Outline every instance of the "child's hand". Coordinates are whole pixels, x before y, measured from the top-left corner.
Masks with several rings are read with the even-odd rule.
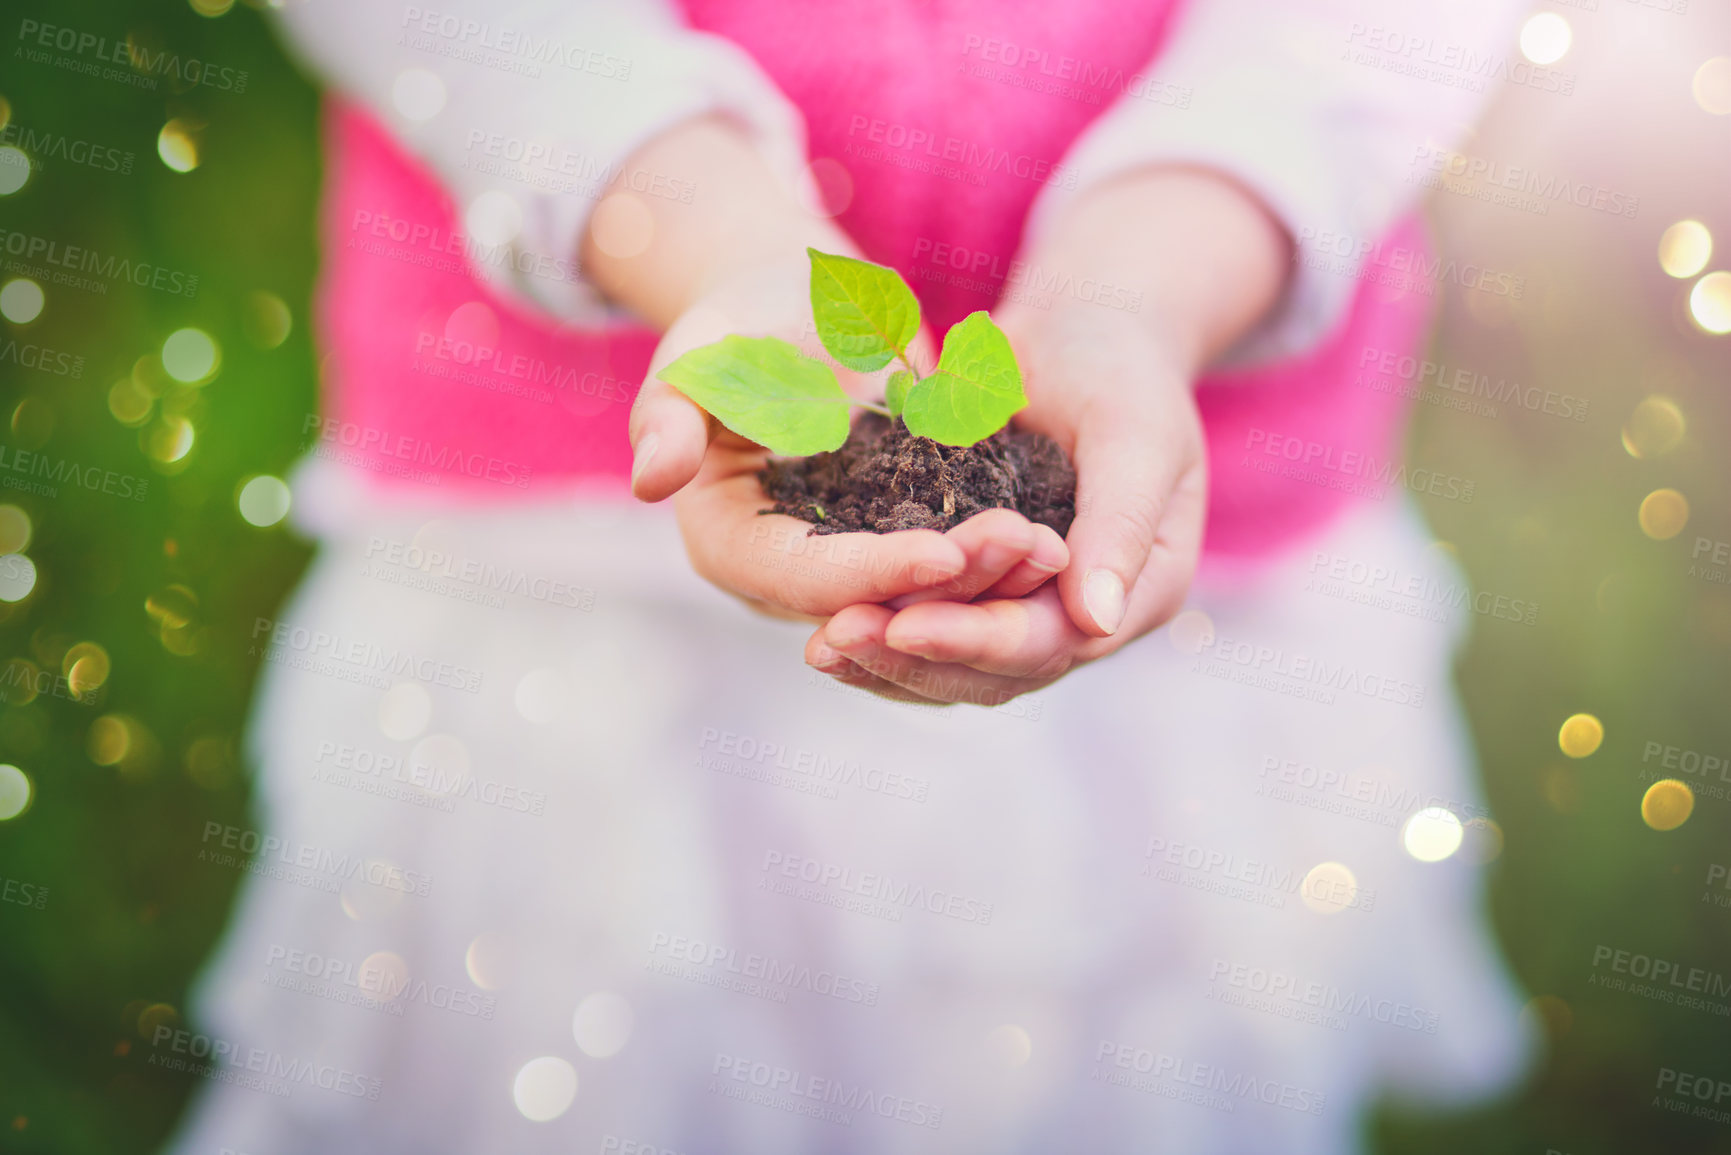
[[[1291,244],[1257,200],[1230,180],[1207,171],[1153,167],[1110,180],[1069,201],[1029,262],[1049,274],[1125,287],[1138,308],[1121,311],[1059,295],[1043,309],[1011,304],[998,317],[1022,363],[1030,405],[1018,418],[1023,425],[1052,437],[1070,453],[1078,472],[1077,517],[1068,535],[1071,563],[1056,581],[1023,598],[992,597],[969,604],[926,602],[900,609],[859,604],[839,612],[807,642],[808,664],[892,697],[993,705],[1051,682],[1076,666],[1103,656],[1167,621],[1182,606],[1199,557],[1206,505],[1206,464],[1200,420],[1190,389],[1200,369],[1258,321],[1277,300],[1290,262]]]
[[[634,451],[633,492],[652,502],[672,497],[693,568],[717,585],[774,615],[824,618],[849,605],[913,596],[969,597],[984,591],[1024,592],[1064,566],[1068,555],[1058,536],[1011,513],[982,515],[944,535],[934,531],[810,536],[808,523],[786,516],[758,514],[769,503],[756,476],[768,454],[714,422],[685,396],[657,379],[654,372],[687,351],[732,333],[780,336],[822,357],[810,315],[807,246],[852,256],[856,247],[839,228],[796,202],[736,127],[724,119],[699,119],[679,125],[644,145],[624,171],[651,171],[690,183],[698,192],[689,205],[617,190],[622,212],[597,212],[581,254],[582,265],[600,288],[665,332],[632,413],[629,431]],[[845,389],[870,401],[880,387],[845,371],[838,374]],[[930,356],[929,338],[916,355]]]
[[[1051,312],[1011,306],[1000,317],[1024,368],[1030,406],[1017,419],[1024,426],[1051,436],[1070,453],[1078,471],[1077,517],[1067,540],[1073,562],[1058,579],[1027,598],[1003,588],[976,602],[930,601],[897,609],[857,604],[838,613],[807,642],[806,661],[821,670],[888,696],[994,705],[1047,684],[1077,665],[1105,655],[1167,621],[1182,606],[1198,559],[1205,506],[1206,471],[1200,422],[1187,379],[1145,325],[1122,313]]]
[[[937,598],[965,600],[989,592],[1011,598],[1030,592],[1066,566],[1069,551],[1056,533],[1009,510],[986,511],[945,534],[929,530],[813,536],[803,520],[759,513],[769,503],[756,476],[769,456],[763,448],[728,431],[677,390],[657,379],[654,372],[687,351],[732,333],[781,336],[815,357],[825,356],[810,319],[807,257],[798,255],[728,277],[667,329],[631,417],[631,435],[635,450],[633,491],[647,501],[671,496],[692,566],[706,579],[771,615],[822,619],[850,605]],[[876,379],[836,368],[841,384],[852,395],[875,401]],[[921,333],[914,355],[929,362],[929,338]]]

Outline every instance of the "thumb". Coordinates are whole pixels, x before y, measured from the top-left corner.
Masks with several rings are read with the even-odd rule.
[[[1080,631],[1096,637],[1112,636],[1122,625],[1130,596],[1155,544],[1166,507],[1182,473],[1188,467],[1186,442],[1171,429],[1170,414],[1162,421],[1151,403],[1133,402],[1128,409],[1123,404],[1091,405],[1082,413],[1073,450],[1077,472],[1076,518],[1066,539],[1072,562],[1059,577],[1059,587],[1067,613]]]
[[[667,382],[659,379],[659,372],[686,352],[720,339],[734,330],[734,321],[717,308],[699,306],[681,315],[666,332],[652,356],[647,377],[639,391],[630,416],[628,434],[633,450],[631,485],[633,494],[642,501],[657,502],[671,496],[695,478],[717,425],[704,410]]]

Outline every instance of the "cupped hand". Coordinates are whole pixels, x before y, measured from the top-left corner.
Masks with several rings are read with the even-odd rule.
[[[928,599],[969,599],[984,593],[1013,598],[1032,591],[1068,564],[1069,552],[1057,534],[1008,510],[986,511],[946,534],[931,530],[813,535],[810,524],[790,516],[760,513],[770,504],[757,477],[769,457],[766,449],[727,430],[677,390],[657,378],[658,371],[689,350],[734,334],[780,337],[827,361],[810,316],[808,260],[803,254],[756,265],[719,282],[671,324],[657,348],[631,416],[629,431],[634,451],[632,490],[639,499],[658,502],[671,496],[688,556],[698,574],[770,616],[823,620],[851,606],[908,605]],[[877,401],[880,383],[836,366],[844,390],[863,400]],[[911,355],[918,364],[930,364],[930,339],[922,333]]]
[[[1055,582],[1021,590],[999,586],[978,599],[858,604],[837,611],[808,641],[805,660],[819,670],[891,698],[995,705],[1050,683],[1076,666],[1104,656],[1169,620],[1182,606],[1198,560],[1205,514],[1206,466],[1202,429],[1182,358],[1173,356],[1152,329],[1134,315],[1091,305],[1041,311],[1012,304],[997,317],[1016,350],[1029,400],[1017,424],[1051,436],[1070,454],[1078,473],[1077,516],[1067,538],[1069,563]]]

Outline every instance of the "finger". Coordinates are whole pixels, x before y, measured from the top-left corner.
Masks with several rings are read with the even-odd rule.
[[[809,617],[826,617],[856,602],[876,603],[952,580],[965,569],[966,559],[961,548],[934,530],[816,535],[808,523],[788,516],[759,514],[766,501],[754,472],[747,466],[762,456],[716,444],[700,472],[700,484],[686,488],[676,504],[693,568],[703,577],[737,595]],[[721,475],[719,480],[707,480],[711,469]]]
[[[1035,545],[1027,556],[981,596],[995,598],[1020,598],[1032,592],[1069,565],[1069,550],[1062,537],[1050,527],[1043,524],[1034,524]]]
[[[896,601],[895,608],[931,599],[968,601],[993,586],[1030,556],[1038,540],[1035,525],[1018,512],[1008,509],[990,509],[974,515],[944,535],[962,549],[967,561],[965,571],[943,585],[904,596]]]
[[[885,628],[885,642],[894,651],[950,666],[963,666],[981,673],[1023,679],[1050,679],[1062,675],[1076,662],[1104,645],[1078,630],[1069,619],[1057,590],[1049,587],[1025,598],[984,600],[967,605],[935,602],[914,606],[897,613]]]
[[[707,413],[673,387],[651,375],[641,387],[631,413],[628,431],[633,450],[631,485],[634,496],[646,502],[662,501],[694,479],[701,465],[710,438],[711,423]]]
[[[823,627],[819,627],[808,641],[805,655],[807,664],[845,685],[865,690],[881,697],[903,702],[933,705],[932,701],[903,689],[874,675],[827,645],[824,640]]]
[[[885,632],[895,613],[882,606],[855,605],[837,614],[823,627],[823,644],[842,654],[869,673],[897,687],[931,701],[974,704],[989,707],[999,706],[1020,694],[1036,687],[1039,683],[988,674],[959,665],[936,663],[895,651],[886,644]]]
[[[1074,456],[1078,475],[1076,517],[1067,539],[1072,561],[1059,580],[1066,608],[1077,627],[1095,637],[1112,636],[1124,622],[1130,592],[1148,559],[1162,521],[1165,503],[1182,471],[1189,467],[1192,444],[1151,401],[1089,405],[1078,422]]]

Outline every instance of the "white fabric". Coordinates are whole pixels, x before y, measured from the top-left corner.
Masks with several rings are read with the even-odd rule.
[[[1028,236],[1034,239],[1083,188],[1146,165],[1183,164],[1225,171],[1258,196],[1303,250],[1315,250],[1320,238],[1351,238],[1341,267],[1295,261],[1284,302],[1223,359],[1237,366],[1279,360],[1317,344],[1344,315],[1358,283],[1359,242],[1370,245],[1421,197],[1423,186],[1408,180],[1419,148],[1445,148],[1464,139],[1497,86],[1461,68],[1435,84],[1399,69],[1408,62],[1397,52],[1385,53],[1394,69],[1356,59],[1367,43],[1417,47],[1421,55],[1470,52],[1478,60],[1505,60],[1515,51],[1515,23],[1531,6],[1524,0],[1453,0],[1439,4],[1415,0],[1190,0],[1181,11],[1172,41],[1146,71],[1145,97],[1125,95],[1084,133],[1064,162],[1078,173],[1074,188],[1047,186],[1031,214]]]
[[[421,6],[371,0],[287,0],[280,13],[287,39],[327,83],[368,108],[435,172],[464,212],[487,192],[507,195],[523,216],[511,247],[532,261],[576,263],[584,228],[606,185],[640,146],[675,124],[706,114],[727,115],[746,128],[768,163],[795,189],[806,181],[803,119],[745,52],[729,40],[686,28],[675,6],[663,0],[434,0]],[[606,319],[606,307],[585,280],[518,274],[510,262],[483,262],[476,270],[566,320],[593,324]],[[411,69],[439,76],[445,95],[442,108],[426,119],[411,119],[395,95],[399,81]],[[504,176],[480,171],[503,160],[513,172]],[[511,160],[539,150],[527,164]]]
[[[800,663],[804,627],[761,620],[691,575],[665,510],[599,502],[471,512],[383,505],[319,461],[296,481],[298,515],[321,534],[320,557],[282,617],[291,660],[296,628],[330,637],[328,653],[403,651],[479,678],[479,693],[430,685],[431,717],[412,737],[386,738],[380,712],[418,693],[356,684],[352,665],[266,663],[251,729],[258,828],[291,850],[402,868],[424,897],[350,879],[334,894],[305,877],[252,877],[188,1017],[213,1040],[380,1081],[376,1102],[302,1084],[285,1097],[214,1080],[189,1115],[174,1152],[554,1152],[619,1150],[627,1140],[674,1152],[1352,1152],[1364,1104],[1390,1085],[1431,1100],[1467,1099],[1499,1088],[1521,1068],[1529,1043],[1481,913],[1482,870],[1462,856],[1423,865],[1402,851],[1400,822],[1432,796],[1466,817],[1482,807],[1449,669],[1458,624],[1440,624],[1304,589],[1316,551],[1442,582],[1459,581],[1404,504],[1371,505],[1252,583],[1194,590],[1219,639],[1333,661],[1426,690],[1419,709],[1344,691],[1331,706],[1212,675],[1164,631],[1001,710],[908,708],[840,689]],[[450,811],[375,792],[393,773],[353,773],[354,785],[321,780],[345,746],[545,795],[540,815],[456,794]],[[1238,965],[1365,999],[1328,1025],[1229,1004]],[[1371,778],[1409,792],[1355,816],[1319,792],[1272,793],[1267,759]],[[579,1083],[571,1108],[549,1123],[525,1120],[512,1099],[518,1071],[541,1056],[572,1064]],[[879,1092],[891,1118],[856,1110],[846,1125],[790,1110],[813,1076]],[[1324,861],[1350,867],[1368,908],[1317,914],[1290,887]],[[633,1025],[616,1055],[574,1027],[574,1012],[597,991],[620,995]],[[897,920],[832,905],[880,890],[861,871],[943,892],[938,913],[886,899]],[[396,956],[416,987],[382,1010],[350,1003],[364,959],[391,969]],[[832,981],[757,977],[758,993],[719,986],[753,954],[840,979],[848,998],[814,992]],[[765,888],[795,856],[856,873],[800,897]],[[822,759],[902,776],[815,793]],[[724,1096],[754,1061],[782,1091],[769,1105]],[[438,552],[443,588],[408,588],[407,545]],[[772,783],[729,734],[779,745],[789,767]],[[1163,881],[1165,848],[1193,847],[1204,869]],[[1141,1049],[1154,1069],[1146,1091],[1105,1081],[1136,1074]],[[492,997],[491,1019],[430,1006],[442,998],[478,1008]],[[497,607],[470,600],[492,581],[511,589]],[[311,992],[280,985],[315,981],[337,959],[338,978]],[[942,1108],[936,1130],[892,1117]],[[1283,888],[1264,869],[1295,870]]]

